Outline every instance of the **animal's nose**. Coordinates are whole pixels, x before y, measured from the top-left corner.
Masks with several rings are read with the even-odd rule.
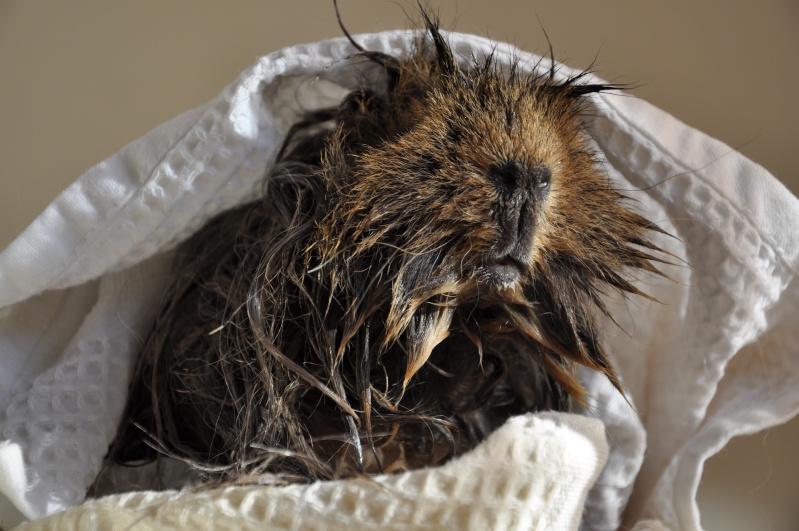
[[[488,173],[489,178],[496,188],[500,196],[506,200],[523,200],[528,196],[539,196],[548,191],[551,180],[551,171],[549,167],[543,164],[539,163],[531,167],[521,164],[515,161],[509,161],[491,166]]]
[[[489,170],[489,178],[492,182],[501,196],[508,198],[519,192],[520,181],[524,178],[518,165],[513,163],[505,163],[505,164],[494,166]]]
[[[497,243],[496,252],[498,257],[511,256],[520,260],[526,260],[531,253],[532,241],[536,223],[537,213],[541,204],[545,199],[550,186],[551,170],[545,165],[539,163],[529,168],[516,162],[509,162],[493,166],[489,172],[489,178],[498,191],[497,211],[500,228],[500,239]]]

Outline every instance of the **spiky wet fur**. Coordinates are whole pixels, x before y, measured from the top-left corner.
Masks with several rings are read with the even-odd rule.
[[[491,58],[460,66],[435,24],[429,21],[416,53],[404,60],[365,50],[360,55],[383,66],[386,86],[354,90],[338,108],[315,112],[294,127],[266,184],[265,198],[217,217],[182,247],[175,277],[137,368],[127,414],[112,457],[126,463],[157,455],[150,446],[192,464],[208,481],[282,483],[435,465],[472,447],[511,415],[543,409],[568,410],[571,397],[582,401],[585,392],[572,371],[576,362],[601,372],[618,387],[620,383],[601,345],[595,318],[606,311],[599,297],[603,289],[638,294],[625,275],[635,269],[656,272],[647,235],[657,227],[625,206],[626,200],[605,177],[583,131],[581,115],[587,95],[613,87],[585,84],[582,75],[558,83],[553,77],[500,68]],[[494,264],[511,256],[516,278]]]

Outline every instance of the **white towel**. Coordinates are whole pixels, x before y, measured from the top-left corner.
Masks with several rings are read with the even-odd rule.
[[[133,363],[166,281],[168,251],[216,213],[254,197],[297,110],[336,99],[366,76],[364,62],[342,60],[354,51],[343,39],[284,49],[261,59],[209,104],[166,123],[90,170],[58,197],[32,225],[0,255],[0,515],[4,527],[22,518],[37,518],[80,504],[99,467],[120,419]],[[610,93],[591,97],[589,127],[609,177],[636,199],[639,210],[677,238],[662,238],[658,243],[684,260],[687,266],[666,268],[673,281],[642,276],[638,284],[661,303],[635,299],[609,301],[620,327],[606,325],[606,343],[628,390],[629,404],[601,378],[584,374],[595,401],[587,414],[603,421],[611,448],[608,464],[586,502],[586,528],[609,529],[654,519],[675,530],[700,527],[695,497],[703,462],[735,435],[754,432],[788,420],[799,405],[799,328],[796,317],[799,304],[799,202],[765,170],[725,146],[638,99]],[[476,36],[447,34],[455,52],[466,58],[496,49],[495,59],[506,64],[518,58],[525,69],[550,68],[547,60]],[[416,35],[403,30],[356,37],[367,48],[401,56],[410,49]],[[557,74],[564,77],[572,72],[562,66]]]
[[[516,416],[491,435],[476,449],[439,467],[377,477],[372,480],[340,480],[285,487],[234,487],[177,492],[173,491],[133,493],[105,497],[25,526],[24,531],[56,529],[85,528],[88,521],[94,529],[125,529],[135,524],[135,529],[190,529],[203,530],[232,529],[262,529],[294,531],[445,529],[461,530],[530,529],[543,531],[577,529],[587,492],[604,465],[608,450],[601,421],[576,415],[550,414]]]

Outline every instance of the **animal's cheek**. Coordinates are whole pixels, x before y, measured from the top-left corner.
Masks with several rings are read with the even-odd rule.
[[[533,260],[541,258],[542,250],[550,248],[553,241],[559,241],[563,236],[562,232],[564,223],[568,224],[570,217],[569,210],[575,208],[575,198],[559,193],[554,188],[544,201],[540,203],[536,218],[536,228],[532,236]]]
[[[444,219],[455,222],[463,222],[471,225],[488,223],[491,219],[491,213],[495,207],[496,195],[491,192],[486,185],[481,186],[463,186],[449,194],[443,193],[432,206],[431,215],[439,219]]]
[[[549,187],[541,190],[539,202],[540,208],[540,213],[543,215],[556,209],[562,208],[570,203],[578,203],[582,200],[574,186],[574,182],[570,181],[565,175],[557,173],[552,177]]]
[[[498,224],[494,222],[487,222],[479,226],[475,226],[468,234],[471,247],[473,251],[483,251],[488,250],[494,247],[497,241],[501,236],[501,230]]]

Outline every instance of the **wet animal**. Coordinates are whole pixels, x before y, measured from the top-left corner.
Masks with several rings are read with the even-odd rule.
[[[138,363],[125,418],[111,455],[118,463],[133,464],[169,455],[190,465],[205,483],[282,483],[392,472],[435,465],[471,448],[512,415],[541,410],[567,410],[586,395],[573,370],[578,363],[602,373],[620,388],[618,377],[602,346],[598,317],[607,312],[600,295],[613,291],[643,296],[630,281],[631,271],[659,272],[653,264],[662,256],[650,239],[659,228],[630,208],[629,200],[609,181],[584,129],[583,112],[590,96],[615,87],[588,83],[585,74],[558,81],[554,71],[528,74],[516,65],[504,66],[491,57],[458,61],[436,23],[428,18],[415,51],[403,58],[363,49],[349,60],[377,65],[383,81],[353,90],[337,107],[310,112],[291,128],[259,200],[219,215],[181,246],[175,265],[175,277]]]

